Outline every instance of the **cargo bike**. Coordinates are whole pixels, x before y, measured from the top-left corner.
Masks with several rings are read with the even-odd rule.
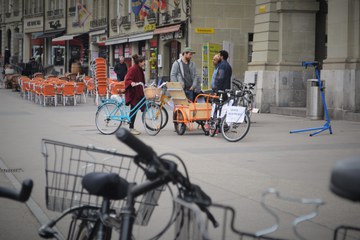
[[[211,115],[211,111],[212,107],[210,101],[211,98],[216,96],[209,94],[201,94],[197,95],[193,103],[187,99],[184,90],[179,82],[167,82],[167,90],[172,99],[174,103],[173,120],[174,126],[176,131],[178,135],[183,135],[186,131],[186,129],[193,130],[195,127],[194,123],[197,123],[201,128],[204,132],[207,136],[209,133],[207,126],[209,120]],[[204,102],[199,102],[200,98],[206,99]]]
[[[194,102],[190,102],[186,97],[180,83],[172,82],[167,84],[168,92],[171,96],[175,106],[173,115],[173,119],[175,130],[179,135],[183,135],[187,129],[192,130],[194,129],[194,123],[198,123],[206,135],[214,136],[217,132],[221,132],[222,136],[229,142],[237,142],[244,138],[248,133],[250,126],[250,120],[246,106],[242,106],[241,101],[244,95],[243,91],[234,91],[232,90],[220,91],[216,93],[204,94],[200,94],[195,98]],[[198,102],[200,98],[202,98],[202,102]]]

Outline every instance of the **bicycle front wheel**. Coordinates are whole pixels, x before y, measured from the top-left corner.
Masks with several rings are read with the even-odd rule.
[[[121,114],[120,110],[115,103],[105,103],[100,107],[96,113],[95,120],[96,126],[99,131],[103,134],[107,135],[115,133],[121,126],[123,122],[119,120],[121,119],[119,118]]]
[[[164,106],[162,107],[161,108],[162,122],[161,129],[162,129],[167,125],[168,121],[168,113]]]
[[[239,141],[244,138],[247,134],[250,128],[250,119],[248,115],[249,114],[245,114],[245,117],[243,122],[239,123],[235,122],[227,123],[226,120],[226,116],[222,119],[221,126],[221,132],[223,136],[227,141],[231,142],[235,142]]]
[[[159,105],[153,103],[149,103],[146,108],[144,112],[143,111],[142,119],[145,131],[149,134],[149,135],[154,136],[159,133],[162,123],[162,116],[161,111]]]

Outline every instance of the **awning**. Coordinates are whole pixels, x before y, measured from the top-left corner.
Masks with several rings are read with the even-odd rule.
[[[129,42],[133,42],[145,40],[152,39],[153,37],[153,32],[145,32],[147,33],[143,33],[132,35],[130,35],[128,40]]]
[[[121,44],[127,42],[128,42],[128,38],[127,37],[123,37],[121,38],[117,38],[109,39],[105,41],[105,45],[110,45]]]
[[[62,35],[63,35],[64,31],[58,31],[54,32],[46,32],[41,35],[37,36],[37,38],[51,38],[56,37]]]
[[[179,31],[181,24],[176,24],[178,25],[167,26],[169,27],[158,28],[154,30],[154,35],[158,34],[162,34],[167,33]]]
[[[94,31],[93,32],[89,32],[89,36],[100,35],[106,33],[106,30],[104,29],[100,30]]]
[[[65,35],[55,38],[52,39],[52,42],[58,41],[62,41],[71,40],[75,37],[81,35],[79,34],[68,34],[70,35]]]

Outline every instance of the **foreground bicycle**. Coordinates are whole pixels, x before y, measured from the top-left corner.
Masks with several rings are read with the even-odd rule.
[[[26,179],[28,180],[24,180],[22,183],[21,189],[18,191],[12,189],[6,188],[0,186],[0,198],[6,198],[17,201],[22,202],[26,202],[30,197],[32,191],[33,185],[33,181],[30,179]]]
[[[171,183],[177,188],[178,192],[174,200],[176,204],[169,222],[162,231],[151,239],[179,239],[183,240],[196,239],[281,239],[267,236],[267,235],[277,229],[279,224],[279,219],[275,217],[277,223],[271,227],[253,234],[241,231],[235,227],[235,210],[229,206],[213,203],[210,197],[198,186],[191,183],[184,164],[185,176],[180,172],[175,162],[165,159],[166,155],[157,156],[154,151],[125,129],[121,129],[116,133],[117,138],[138,153],[134,156],[121,154],[116,151],[97,148],[92,146],[84,147],[48,140],[43,140],[44,152],[46,158],[47,188],[47,206],[58,211],[66,210],[60,217],[43,226],[40,230],[40,235],[45,238],[56,237],[56,232],[51,228],[66,215],[72,215],[72,221],[67,239],[111,239],[112,228],[120,229],[119,240],[126,240],[135,239],[132,233],[135,224],[141,224],[149,221],[164,186]],[[355,201],[360,201],[358,187],[360,182],[359,177],[360,161],[335,168],[331,181],[333,190]],[[272,189],[263,195],[263,206],[273,215],[273,211],[264,203],[268,195],[272,194],[282,199],[314,206],[314,212],[308,215],[298,217],[295,221],[294,234],[303,240],[296,226],[300,223],[316,216],[318,208],[324,203],[317,199],[295,199],[283,197],[276,191]],[[347,226],[342,226],[335,230],[335,234],[342,230],[346,230],[346,234],[352,239],[357,239],[360,229]],[[139,177],[138,172],[143,172],[147,180]],[[175,230],[170,233],[169,228]],[[167,157],[174,156],[170,153]]]

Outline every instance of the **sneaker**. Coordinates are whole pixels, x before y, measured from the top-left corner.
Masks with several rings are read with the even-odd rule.
[[[142,133],[140,132],[135,129],[130,129],[130,133],[132,133],[134,135],[139,135]]]

